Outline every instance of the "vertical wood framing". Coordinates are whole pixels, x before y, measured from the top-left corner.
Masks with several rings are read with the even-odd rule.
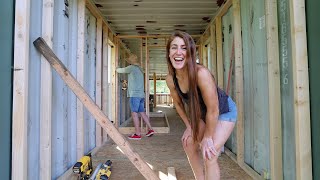
[[[218,86],[222,88],[224,87],[223,76],[223,58],[222,41],[222,20],[221,15],[220,17],[216,17],[216,21],[215,19],[216,25],[216,31],[217,53],[217,76],[216,78],[218,82]]]
[[[269,96],[269,104],[270,134],[270,163],[271,179],[276,179],[283,180],[282,155],[282,147],[281,114],[281,110],[280,79],[279,54],[278,27],[277,16],[277,0],[270,0],[265,2],[266,12],[266,22],[267,42],[268,74],[268,78],[269,90],[268,88]]]
[[[200,64],[204,64],[203,55],[203,36],[200,37],[200,42],[198,48],[198,57],[199,55],[198,59],[199,57],[199,62]]]
[[[157,76],[156,78],[156,73],[153,73],[154,85],[154,91],[153,104],[154,109],[156,106],[156,94],[157,96],[156,90],[156,86],[157,88],[156,84],[157,78],[156,80]]]
[[[95,86],[96,91],[96,95],[95,99],[96,103],[101,110],[102,106],[102,63],[102,18],[97,18],[96,39],[96,88]],[[102,142],[102,129],[100,125],[96,122],[96,146],[101,146]]]
[[[131,147],[129,143],[124,136],[122,136],[116,128],[110,121],[107,117],[95,103],[86,91],[72,75],[70,72],[62,63],[48,46],[42,38],[38,38],[34,43],[37,49],[45,56],[48,61],[72,91],[75,93],[77,97],[83,104],[104,129],[108,132],[109,135],[120,148],[129,159],[147,180],[160,180],[155,173],[148,165]]]
[[[215,27],[214,23],[211,23],[210,28],[210,44],[211,60],[210,58],[211,62],[211,66],[213,67],[210,67],[215,78],[217,77],[217,60],[216,55],[217,51],[216,46],[216,40]]]
[[[52,121],[51,116],[52,92],[52,73],[50,64],[46,61],[44,56],[41,56],[41,68],[40,105],[40,174],[39,172],[40,179],[51,179],[51,144],[52,146],[51,139],[51,135],[52,135],[51,131],[52,127],[51,128]],[[52,47],[53,41],[52,43],[53,33],[53,24],[54,0],[44,0],[42,10],[42,36],[48,43],[49,47]]]
[[[28,68],[29,60],[29,47],[30,5],[30,1],[20,0],[16,0],[15,7],[15,20],[14,45],[14,60],[13,83],[13,90],[12,125],[12,139],[12,159],[11,174],[12,180],[17,180],[24,179],[29,176],[27,176],[27,162],[28,158],[27,154],[28,146],[27,142],[28,116],[27,114],[28,110],[28,82],[29,66]]]
[[[118,128],[119,126],[118,117],[119,107],[118,88],[118,75],[115,70],[118,65],[119,44],[118,39],[118,37],[115,40],[115,48],[113,48],[111,55],[112,65],[111,69],[112,73],[112,110],[112,116],[114,120],[115,127]]]
[[[109,89],[108,91],[109,84],[108,80],[109,76],[108,66],[108,53],[111,53],[109,52],[108,51],[108,29],[104,24],[103,26],[103,50],[102,55],[103,53],[102,60],[102,82],[102,105],[101,105],[103,112],[107,115],[109,111],[107,110],[108,106],[108,101],[111,101],[111,99],[108,99],[109,95]],[[106,140],[107,134],[102,129],[102,141],[104,142]]]
[[[292,50],[293,72],[294,103],[295,126],[296,168],[296,178],[301,179],[312,180],[312,165],[311,146],[310,111],[309,88],[308,65],[307,46],[306,27],[305,4],[305,0],[290,0],[290,20],[291,28]]]
[[[149,102],[149,96],[150,92],[149,83],[150,85],[149,80],[149,52],[148,43],[148,39],[146,36],[145,43],[145,51],[146,49],[145,54],[145,92],[146,100],[145,98],[146,106],[146,113],[149,118],[150,111]]]
[[[140,51],[140,63],[142,67],[143,64],[143,38],[141,38]],[[143,122],[144,122],[141,116],[140,118],[140,124],[141,132],[143,132]]]
[[[241,29],[240,5],[240,0],[234,0],[232,1],[233,5],[233,17],[234,23],[233,21],[234,29],[234,43],[235,63],[235,82],[236,96],[235,98],[237,106],[238,113],[237,124],[237,130],[236,134],[237,142],[237,160],[239,164],[243,164],[244,162],[244,120],[243,113],[244,115],[243,106],[243,69],[242,50]]]
[[[78,3],[78,37],[77,58],[77,80],[80,84],[82,87],[84,84],[84,61],[85,33],[84,34],[85,28],[85,0],[79,0]],[[83,105],[79,99],[77,99],[77,159],[80,159],[84,154],[84,110]]]

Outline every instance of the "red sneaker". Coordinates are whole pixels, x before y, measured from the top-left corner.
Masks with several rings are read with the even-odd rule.
[[[154,134],[154,130],[150,129],[146,135],[148,137],[152,136]]]
[[[130,139],[135,140],[141,140],[141,135],[133,134],[127,137]]]

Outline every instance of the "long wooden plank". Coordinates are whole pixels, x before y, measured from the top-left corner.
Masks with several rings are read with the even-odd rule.
[[[97,18],[96,39],[96,88],[95,86],[96,91],[96,95],[95,99],[96,103],[100,108],[101,110],[102,106],[102,20],[101,18]],[[102,142],[102,128],[96,121],[96,146],[101,146]]]
[[[12,118],[12,139],[12,157],[11,174],[12,180],[17,180],[26,179],[27,175],[28,147],[27,137],[28,123],[28,82],[29,66],[28,68],[29,60],[29,42],[30,10],[30,1],[20,0],[16,0],[15,5],[15,20],[14,45],[14,60],[13,83],[13,95]]]
[[[43,56],[41,56],[41,70],[41,74],[40,105],[40,163],[40,174],[39,172],[40,179],[51,179],[51,145],[52,147],[51,138],[52,134],[51,133],[51,128],[52,130],[51,123],[51,112],[52,106],[51,108],[52,100],[52,73],[50,65],[47,61],[43,60],[46,58]],[[52,48],[53,28],[54,0],[44,0],[42,8],[42,35],[50,47]]]
[[[103,60],[102,67],[103,65],[102,74],[102,106],[102,111],[108,116],[110,116],[111,113],[110,112],[112,108],[111,106],[108,106],[108,102],[110,102],[109,95],[109,93],[111,90],[108,79],[110,78],[111,80],[111,72],[109,72],[108,68],[112,69],[108,66],[111,66],[111,62],[110,65],[108,61],[108,56],[109,56],[111,52],[108,52],[109,47],[108,34],[108,29],[107,27],[103,25],[103,50],[102,55]],[[102,140],[104,143],[107,139],[107,134],[104,130],[102,133]]]
[[[51,65],[61,77],[68,86],[75,94],[77,97],[83,104],[103,128],[107,131],[109,135],[114,141],[123,151],[129,159],[136,167],[146,179],[154,180],[159,179],[153,171],[147,164],[131,147],[128,141],[120,134],[116,128],[110,121],[108,118],[95,103],[90,97],[79,83],[57,57],[46,43],[41,37],[40,37],[33,42],[35,46],[41,54],[45,56],[48,61]]]
[[[217,55],[217,75],[216,79],[218,82],[218,86],[222,88],[223,88],[224,84],[223,79],[223,58],[222,41],[222,22],[221,17],[218,17],[215,22],[216,22],[216,33]]]
[[[296,166],[296,179],[300,179],[311,180],[312,178],[311,140],[310,117],[309,85],[308,68],[308,59],[306,31],[305,0],[289,0],[290,8],[290,22],[291,28],[292,50],[293,72],[294,101],[295,128]]]
[[[237,160],[239,164],[243,163],[244,161],[244,115],[243,117],[244,112],[243,87],[243,70],[242,49],[241,28],[240,6],[240,0],[234,0],[232,1],[233,5],[234,34],[235,64],[235,82],[236,96],[235,98],[237,106],[238,113],[237,124],[236,123],[237,129],[237,136],[236,134],[237,142]]]
[[[85,26],[85,0],[79,0],[78,3],[78,36],[77,57],[77,79],[81,86],[82,85],[84,84],[84,59],[85,39],[85,34],[84,30]],[[83,104],[79,101],[81,100],[77,99],[77,159],[80,159],[84,154],[84,111]]]
[[[211,62],[211,71],[216,79],[217,75],[217,58],[216,54],[217,54],[216,42],[215,25],[212,23],[210,27],[210,44],[211,60],[210,58]]]
[[[266,26],[267,38],[267,42],[268,74],[268,81],[269,89],[268,87],[269,97],[269,104],[270,134],[270,161],[271,179],[276,179],[283,180],[282,152],[282,148],[281,113],[281,105],[280,82],[279,52],[278,30],[277,11],[277,0],[270,0],[265,2],[266,12]]]

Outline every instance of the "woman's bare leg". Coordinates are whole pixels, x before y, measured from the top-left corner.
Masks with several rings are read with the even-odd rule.
[[[199,148],[199,144],[198,142],[194,142],[191,136],[187,139],[187,145],[186,145],[182,142],[184,150],[187,156],[195,177],[196,179],[197,180],[204,180],[204,171],[203,162],[201,159]]]
[[[229,137],[232,132],[234,128],[235,124],[234,122],[222,121],[218,121],[215,133],[213,137],[214,145],[215,148],[219,153],[222,146],[223,146]],[[220,169],[218,163],[218,156],[214,156],[211,160],[206,159],[205,162],[205,166],[206,174],[205,172],[206,178],[206,180],[219,180],[220,178]]]

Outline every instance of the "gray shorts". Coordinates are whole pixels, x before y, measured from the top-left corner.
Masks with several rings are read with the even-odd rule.
[[[228,98],[229,112],[222,114],[219,115],[218,120],[223,121],[236,122],[237,120],[237,108],[235,102],[231,99],[230,95]]]

